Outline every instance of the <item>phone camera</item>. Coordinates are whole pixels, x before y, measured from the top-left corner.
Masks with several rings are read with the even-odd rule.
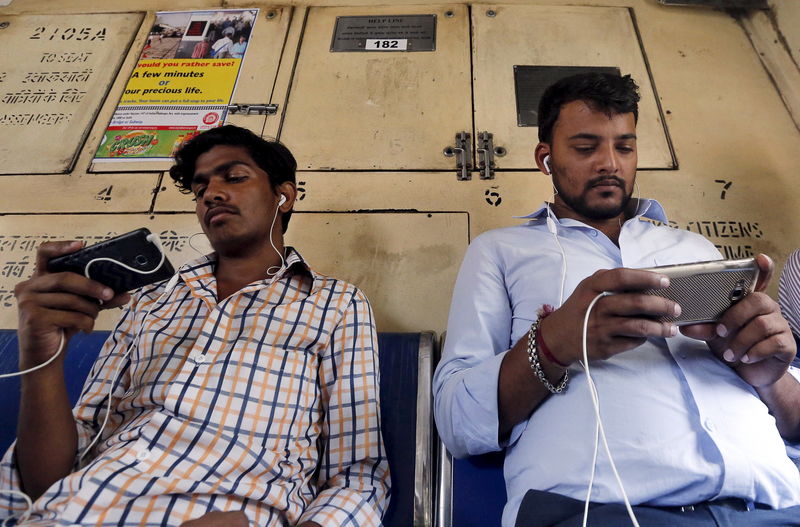
[[[732,302],[736,302],[746,295],[746,289],[744,280],[738,280],[735,285],[729,296],[729,298]]]
[[[137,265],[141,267],[143,267],[148,264],[149,260],[146,256],[140,254],[136,256],[134,260]]]

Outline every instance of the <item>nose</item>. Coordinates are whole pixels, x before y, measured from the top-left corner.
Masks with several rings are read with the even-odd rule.
[[[608,146],[598,149],[598,153],[596,171],[599,174],[615,175],[619,169],[619,164],[618,153],[613,144],[609,144]]]
[[[216,201],[223,201],[227,200],[227,194],[224,183],[220,178],[213,177],[210,178],[203,194],[203,198],[204,202],[209,204]]]

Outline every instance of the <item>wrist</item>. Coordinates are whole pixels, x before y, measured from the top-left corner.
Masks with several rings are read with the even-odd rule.
[[[555,357],[545,341],[543,328],[540,321],[540,325],[537,332],[536,337],[537,348],[539,349],[541,359],[559,367],[566,370],[570,365],[564,363],[556,357]]]
[[[545,311],[538,316],[531,326],[527,336],[527,359],[532,372],[539,382],[545,386],[550,393],[555,394],[561,393],[566,389],[569,379],[568,370],[563,366],[557,366],[555,362],[548,360],[542,352],[539,346],[540,340],[539,327],[541,322],[549,313]],[[558,379],[554,384],[553,379]]]
[[[558,325],[557,316],[553,317],[546,316],[540,319],[537,338],[542,349],[540,354],[543,360],[554,367],[562,369],[566,369],[575,361],[564,352],[562,344],[565,340],[559,336],[557,331]]]

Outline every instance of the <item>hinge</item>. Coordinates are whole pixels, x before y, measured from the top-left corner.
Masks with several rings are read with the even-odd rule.
[[[494,179],[494,170],[496,167],[494,160],[494,156],[501,157],[507,154],[507,150],[503,147],[493,145],[493,134],[488,132],[479,132],[477,144],[478,165],[481,179]]]
[[[447,157],[456,157],[456,173],[458,181],[470,180],[471,176],[470,171],[472,167],[470,133],[463,131],[457,133],[455,137],[455,145],[444,147],[443,154]]]
[[[277,113],[278,108],[278,104],[229,104],[226,109],[233,114],[242,114],[246,115],[255,114],[262,114],[273,115]]]

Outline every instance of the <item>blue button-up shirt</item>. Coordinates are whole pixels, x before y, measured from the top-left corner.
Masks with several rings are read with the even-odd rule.
[[[581,281],[598,270],[622,267],[637,268],[719,259],[720,254],[708,240],[691,232],[670,228],[661,205],[653,200],[641,200],[638,215],[623,225],[617,246],[601,232],[577,220],[556,218],[546,205],[528,217],[527,224],[490,231],[477,237],[467,251],[454,289],[445,348],[434,378],[435,412],[438,429],[450,452],[458,458],[507,448],[504,472],[509,500],[504,511],[503,526],[513,526],[522,496],[530,489],[545,490],[585,500],[595,443],[595,416],[585,375],[578,364],[570,368],[571,380],[567,392],[547,398],[530,417],[515,426],[506,445],[498,441],[498,375],[503,356],[528,330],[543,304],[558,306],[562,276],[565,280],[565,299]],[[706,344],[680,335],[669,339],[652,338],[639,347],[591,365],[609,446],[632,504],[685,505],[721,497],[736,497],[777,507],[800,504],[800,477],[777,431],[775,421],[752,387],[710,353]],[[623,501],[606,456],[600,448],[592,500],[602,502]],[[555,233],[551,233],[545,223],[548,215],[555,221]]]

